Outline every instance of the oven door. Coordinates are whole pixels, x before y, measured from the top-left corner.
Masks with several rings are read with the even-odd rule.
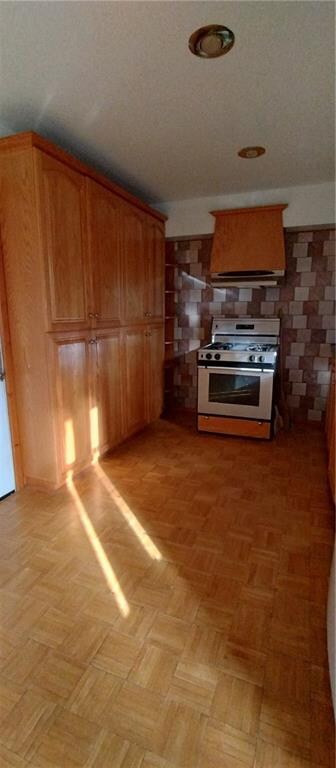
[[[204,367],[198,366],[198,413],[209,415],[229,416],[262,420],[271,420],[273,383],[274,371],[248,368],[216,367]]]

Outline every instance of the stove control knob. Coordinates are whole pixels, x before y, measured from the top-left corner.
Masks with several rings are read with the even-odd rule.
[[[265,357],[262,355],[260,356],[259,357],[259,362],[261,362],[261,363],[265,361]]]
[[[254,362],[255,360],[255,355],[250,355],[249,357],[249,361]]]
[[[210,360],[212,359],[212,355],[211,353],[207,353],[206,355],[206,359]]]
[[[220,354],[218,353],[217,352],[214,356],[215,360],[220,360]]]

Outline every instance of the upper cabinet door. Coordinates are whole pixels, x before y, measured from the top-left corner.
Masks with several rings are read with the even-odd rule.
[[[120,324],[120,230],[121,208],[120,198],[102,186],[87,178],[88,224],[88,239],[91,280],[91,296],[89,308],[89,313],[94,325],[98,327],[108,327]]]
[[[38,150],[34,150],[35,154],[39,197],[39,217],[43,251],[46,262],[50,326],[52,330],[84,328],[88,326],[87,301],[87,272],[85,220],[86,207],[85,192],[85,177],[69,168],[61,162]]]
[[[164,264],[165,260],[164,251],[164,229],[162,223],[147,216],[145,230],[145,247],[146,269],[146,316],[149,321],[157,321],[163,319],[164,311]]]
[[[122,319],[124,324],[130,324],[142,322],[146,319],[145,311],[145,261],[144,252],[145,248],[144,233],[144,215],[138,210],[131,205],[123,203],[122,207],[121,226],[121,260],[122,282]]]

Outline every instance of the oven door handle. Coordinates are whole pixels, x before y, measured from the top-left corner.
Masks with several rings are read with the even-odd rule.
[[[220,372],[227,371],[231,373],[243,371],[244,372],[248,372],[252,374],[256,373],[269,374],[273,375],[275,370],[269,369],[256,368],[234,367],[218,367],[207,365],[199,365],[198,367],[204,370],[208,370],[209,372],[213,371],[214,372]]]

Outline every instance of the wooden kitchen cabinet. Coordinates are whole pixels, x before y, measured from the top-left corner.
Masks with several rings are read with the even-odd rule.
[[[87,299],[88,287],[86,235],[86,215],[85,178],[56,159],[38,150],[34,150],[34,155],[39,203],[37,209],[41,239],[41,250],[45,261],[50,330],[87,327],[88,323]]]
[[[120,326],[121,306],[120,264],[121,234],[121,202],[119,197],[91,179],[87,179],[87,220],[90,286],[89,315],[94,327]]]
[[[132,206],[124,205],[122,209],[121,224],[121,236],[122,240],[121,251],[122,275],[122,313],[123,323],[129,325],[136,323],[142,323],[146,320],[145,309],[146,275],[145,277],[145,241],[144,218],[142,212],[138,211]]]
[[[145,313],[148,320],[156,322],[163,320],[164,314],[164,286],[165,272],[164,231],[161,223],[147,217],[145,223],[145,248],[146,270],[146,285],[145,308]]]
[[[59,335],[50,338],[50,342],[54,348],[53,352],[54,364],[51,372],[56,382],[58,453],[60,457],[60,470],[62,478],[66,479],[68,470],[77,471],[90,463],[92,452],[90,426],[90,362],[89,333],[79,333],[74,336]]]
[[[142,327],[132,327],[124,330],[122,334],[123,342],[124,367],[123,372],[123,397],[124,419],[124,430],[125,436],[129,436],[144,427],[147,422],[145,378],[145,329]]]
[[[145,368],[147,401],[147,419],[149,423],[160,417],[163,409],[163,382],[164,360],[164,329],[161,324],[156,326],[148,326],[145,332]]]
[[[0,230],[8,312],[8,333],[11,340],[17,413],[23,469],[23,483],[52,491],[66,480],[68,472],[76,473],[100,455],[159,415],[161,408],[161,357],[163,326],[163,264],[164,216],[37,134],[25,133],[0,140]]]
[[[121,441],[123,434],[122,389],[122,350],[120,332],[118,328],[116,330],[97,331],[95,343],[92,347],[94,352],[93,373],[94,403],[91,410],[91,419],[92,439],[94,450],[98,450],[100,456],[110,450]]]

